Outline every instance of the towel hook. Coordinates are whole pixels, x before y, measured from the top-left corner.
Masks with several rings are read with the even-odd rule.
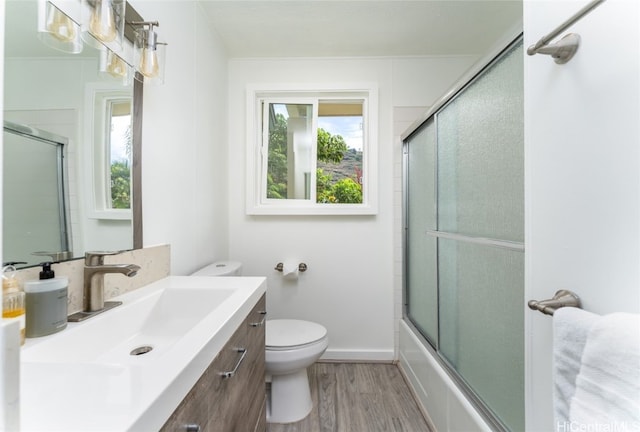
[[[531,300],[527,303],[530,309],[539,311],[547,315],[553,315],[556,310],[563,307],[572,307],[581,308],[581,302],[579,297],[574,292],[567,290],[558,290],[552,299],[542,300],[543,301]]]

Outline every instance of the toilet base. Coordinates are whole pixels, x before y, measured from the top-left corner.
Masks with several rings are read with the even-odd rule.
[[[311,411],[313,406],[311,396],[308,377],[306,368],[290,374],[272,376],[271,387],[267,400],[267,422],[272,423],[292,423],[304,419]]]

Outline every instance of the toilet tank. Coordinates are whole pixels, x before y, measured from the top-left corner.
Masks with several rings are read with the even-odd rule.
[[[241,276],[242,263],[235,261],[217,261],[202,268],[191,274],[197,276]]]

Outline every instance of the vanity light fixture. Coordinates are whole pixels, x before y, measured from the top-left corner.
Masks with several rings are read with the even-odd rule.
[[[94,47],[100,48],[102,44],[107,44],[113,50],[121,50],[124,34],[126,0],[82,0],[82,36],[85,42]]]
[[[131,22],[131,26],[141,26],[136,32],[134,59],[134,63],[137,71],[144,77],[145,81],[149,80],[153,83],[160,84],[164,83],[164,58],[166,43],[157,42],[157,34],[154,28],[159,26],[158,21],[142,21],[140,22]]]
[[[101,75],[116,79],[121,81],[123,85],[127,85],[131,84],[132,72],[132,67],[121,57],[108,48],[104,47],[100,52],[99,63],[99,71]]]
[[[83,46],[80,36],[80,26],[68,16],[50,2],[42,0],[38,2],[38,36],[41,41],[52,48],[65,52],[72,53],[81,53]]]

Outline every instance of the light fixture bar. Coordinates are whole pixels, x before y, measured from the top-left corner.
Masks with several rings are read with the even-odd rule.
[[[136,30],[135,53],[136,57],[135,64],[136,69],[145,79],[155,83],[164,83],[164,51],[167,44],[158,42],[158,37],[154,28],[159,26],[159,21],[133,21],[126,23],[133,27],[142,27]]]

